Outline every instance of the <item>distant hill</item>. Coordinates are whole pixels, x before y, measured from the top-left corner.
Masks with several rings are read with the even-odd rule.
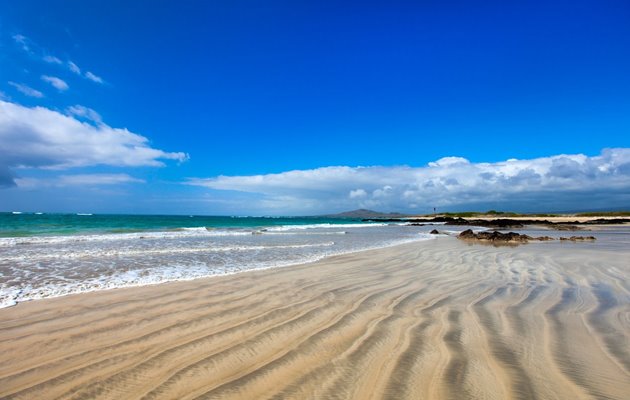
[[[398,213],[384,213],[371,210],[363,209],[359,209],[357,210],[349,211],[336,214],[329,215],[325,215],[322,217],[333,218],[360,218],[364,219],[379,218],[401,218],[408,217],[409,215]]]

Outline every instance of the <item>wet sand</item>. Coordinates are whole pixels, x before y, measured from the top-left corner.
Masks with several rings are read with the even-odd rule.
[[[628,399],[630,385],[630,250],[605,251],[595,244],[534,243],[517,247],[497,247],[467,244],[451,237],[442,237],[435,240],[334,257],[313,264],[193,281],[99,292],[31,302],[0,310],[0,397],[26,399],[86,398],[131,399],[460,399]]]

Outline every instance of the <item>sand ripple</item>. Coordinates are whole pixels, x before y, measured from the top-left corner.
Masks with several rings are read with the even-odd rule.
[[[585,245],[535,244],[516,248],[469,245],[449,237],[433,241],[340,256],[310,265],[141,288],[116,290],[26,303],[0,311],[0,397],[10,399],[464,399],[627,399],[630,392],[630,280],[630,254],[608,253]]]

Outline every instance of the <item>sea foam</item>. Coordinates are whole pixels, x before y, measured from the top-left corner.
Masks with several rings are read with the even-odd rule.
[[[10,306],[22,301],[61,296],[78,293],[178,281],[307,263],[326,257],[432,238],[423,228],[382,224],[311,224],[302,226],[284,225],[245,229],[190,227],[161,231],[83,235],[0,238],[0,307]]]

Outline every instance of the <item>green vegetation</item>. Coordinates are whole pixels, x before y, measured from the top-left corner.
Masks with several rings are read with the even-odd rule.
[[[599,216],[614,217],[629,217],[630,215],[630,211],[614,211],[610,212],[590,212],[580,213],[576,214],[576,216],[583,217],[595,217]]]
[[[451,217],[462,217],[460,218],[472,217],[480,215],[480,213],[476,212],[444,212],[446,213],[441,213],[441,215]]]
[[[520,214],[512,212],[505,212],[493,210],[490,210],[486,212],[471,211],[469,212],[449,212],[439,213],[439,215],[450,217],[455,217],[466,218],[487,216],[508,217],[524,216],[524,214]],[[427,214],[427,216],[431,216],[436,214]]]
[[[490,210],[485,213],[485,215],[508,216],[522,216],[523,214],[516,213],[512,212],[506,212],[500,211]]]

